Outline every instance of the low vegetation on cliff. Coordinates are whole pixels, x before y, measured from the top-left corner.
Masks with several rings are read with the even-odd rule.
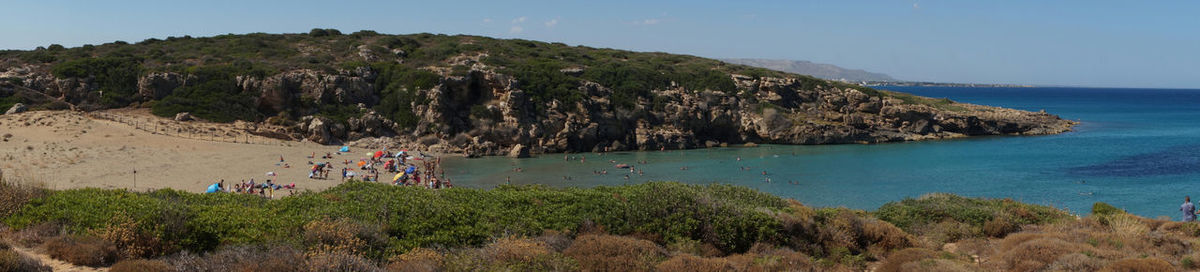
[[[790,144],[867,143],[995,134],[1045,134],[1066,131],[1071,123],[1052,115],[962,104],[947,100],[920,97],[684,55],[597,48],[525,40],[427,34],[388,35],[366,30],[347,34],[331,29],[315,29],[307,34],[233,34],[210,37],[174,37],[68,48],[56,45],[29,51],[0,51],[0,106],[22,102],[36,109],[147,107],[156,115],[171,117],[183,111],[205,120],[220,122],[248,121],[262,125],[250,128],[254,134],[330,144],[384,136],[437,151],[484,155],[508,154],[513,148],[529,148],[532,153],[569,152],[599,150],[676,149],[751,142]]]
[[[836,208],[814,208],[742,187],[655,182],[628,186],[560,189],[532,186],[503,186],[490,190],[470,189],[428,190],[350,181],[335,188],[272,200],[245,195],[185,193],[166,189],[144,193],[102,189],[48,190],[6,183],[0,187],[0,196],[12,202],[3,209],[3,240],[79,266],[111,267],[113,271],[321,271],[336,269],[360,271],[527,270],[550,271],[688,271],[873,270],[880,271],[1055,270],[1165,271],[1196,268],[1200,254],[1190,248],[1200,233],[1200,224],[1139,218],[1099,202],[1091,215],[1079,218],[1053,208],[1000,199],[982,199],[936,194],[890,203],[873,212]],[[33,270],[45,269],[37,260],[0,246],[0,267],[22,267]]]

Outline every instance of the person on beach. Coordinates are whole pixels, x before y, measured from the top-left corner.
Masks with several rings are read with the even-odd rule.
[[[1183,213],[1183,222],[1194,222],[1196,218],[1196,210],[1194,204],[1190,200],[1190,196],[1185,196],[1185,202],[1181,205],[1180,209]]]

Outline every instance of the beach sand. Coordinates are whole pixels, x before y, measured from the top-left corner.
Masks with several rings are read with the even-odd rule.
[[[257,182],[265,181],[267,172],[277,172],[276,184],[296,183],[298,190],[319,190],[339,184],[342,161],[363,158],[367,150],[353,148],[350,154],[336,155],[337,147],[305,142],[283,141],[244,134],[232,125],[201,122],[180,122],[150,115],[145,109],[125,109],[87,114],[67,111],[38,111],[0,116],[0,166],[6,180],[40,183],[51,189],[62,189],[92,187],[99,188],[127,188],[139,191],[168,188],[201,193],[211,184],[223,178],[228,186],[252,177]],[[310,161],[331,161],[335,166],[328,180],[307,179]],[[318,158],[327,152],[334,153],[334,159],[308,159],[315,151]],[[279,161],[281,155],[292,168],[284,168]]]

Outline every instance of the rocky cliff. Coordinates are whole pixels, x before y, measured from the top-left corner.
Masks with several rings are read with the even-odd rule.
[[[488,53],[462,53],[416,68],[437,76],[427,85],[402,88],[413,96],[401,108],[412,120],[393,120],[394,112],[377,112],[385,96],[378,65],[343,65],[337,69],[285,68],[269,74],[243,74],[230,79],[228,96],[244,97],[243,102],[266,116],[247,129],[260,135],[330,144],[402,145],[436,151],[464,153],[468,156],[618,150],[686,149],[734,144],[823,144],[874,143],[987,135],[1032,135],[1068,132],[1073,123],[1050,114],[959,103],[829,82],[809,77],[786,74],[749,75],[726,71],[714,80],[733,83],[727,88],[688,88],[689,82],[668,81],[631,98],[615,88],[587,79],[599,68],[579,65],[553,70],[546,77],[564,76],[574,81],[565,92],[579,98],[547,97],[541,87],[512,74],[513,69],[487,62]],[[62,77],[50,72],[51,64],[21,63],[15,66],[10,58],[0,70],[0,97],[36,97],[44,105],[48,100],[85,111],[103,108],[106,100],[100,77]],[[151,106],[186,89],[215,81],[202,73],[161,70],[140,73],[129,106]],[[397,63],[409,62],[403,50],[381,48],[375,52],[360,46],[350,58],[377,62],[385,55]],[[352,108],[352,114],[340,120],[316,110],[331,105]]]

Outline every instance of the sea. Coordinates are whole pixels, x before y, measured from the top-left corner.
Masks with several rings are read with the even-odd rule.
[[[731,147],[688,150],[565,154],[547,154],[525,159],[490,157],[471,159],[455,158],[444,161],[447,176],[459,187],[490,188],[506,183],[572,187],[609,186],[665,180],[696,184],[731,184],[749,187],[814,206],[875,210],[885,203],[941,191],[970,197],[1005,198],[1064,209],[1085,216],[1095,202],[1105,202],[1140,216],[1180,218],[1179,206],[1186,195],[1200,198],[1200,90],[1162,89],[1037,87],[1025,88],[974,87],[882,87],[878,88],[975,104],[1048,112],[1080,123],[1069,133],[1041,136],[986,136],[957,139],[875,144],[815,145],[763,145],[756,147]],[[639,173],[613,167],[619,163],[634,165]]]

